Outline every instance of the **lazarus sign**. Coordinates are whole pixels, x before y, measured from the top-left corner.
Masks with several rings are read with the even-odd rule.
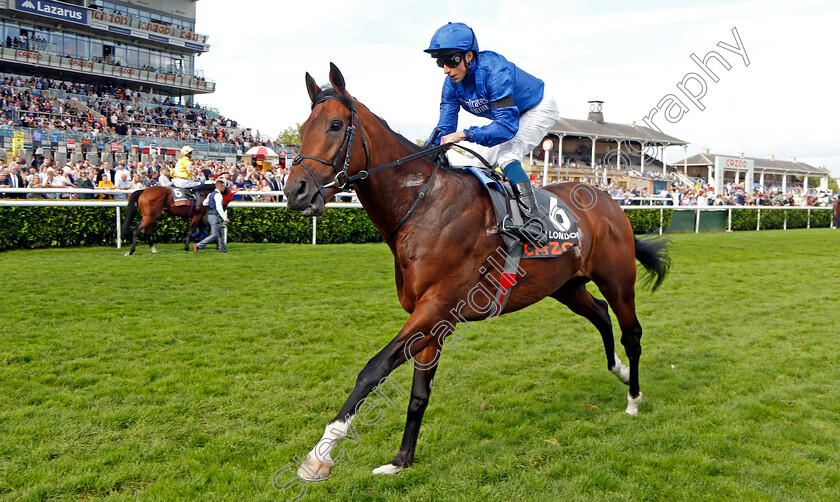
[[[87,22],[87,13],[86,9],[78,8],[70,5],[53,2],[46,0],[16,0],[16,9],[22,11],[50,17],[62,20],[86,24]]]

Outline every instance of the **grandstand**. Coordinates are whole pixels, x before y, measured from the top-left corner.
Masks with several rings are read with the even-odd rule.
[[[827,169],[815,167],[799,161],[793,156],[788,161],[778,160],[771,154],[763,158],[745,157],[742,151],[735,154],[715,154],[705,147],[700,153],[675,162],[672,166],[682,171],[681,176],[702,185],[714,183],[716,161],[723,159],[743,160],[743,166],[752,166],[750,173],[746,168],[728,167],[723,165],[720,172],[722,176],[721,184],[733,184],[737,185],[750,182],[747,177],[751,177],[755,188],[759,188],[763,191],[780,191],[784,193],[799,186],[807,189],[812,179],[819,179],[819,190],[828,191],[830,173]]]
[[[173,160],[179,147],[186,143],[195,146],[197,156],[232,162],[262,138],[252,139],[250,131],[213,109],[194,105],[194,95],[214,92],[216,86],[195,65],[196,56],[209,51],[208,36],[195,32],[196,4],[195,0],[133,0],[115,1],[93,0],[58,1],[52,0],[0,0],[0,123],[0,154],[6,159],[22,146],[20,154],[28,163],[35,157],[52,158],[62,165],[68,161],[115,162],[123,159],[136,161]]]
[[[603,114],[603,101],[595,100],[589,102],[589,113],[586,120],[566,118],[559,118],[549,132],[548,138],[553,140],[554,147],[549,154],[550,180],[592,181],[602,184],[630,187],[633,183],[654,193],[669,187],[674,175],[664,168],[661,160],[667,147],[688,145],[685,141],[667,135],[644,126],[605,122]],[[531,174],[542,175],[544,158],[542,150],[538,147],[524,167]]]

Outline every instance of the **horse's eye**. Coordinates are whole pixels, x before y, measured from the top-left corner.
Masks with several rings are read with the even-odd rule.
[[[340,130],[343,126],[342,122],[338,120],[335,120],[331,122],[330,127],[330,131],[336,131]]]

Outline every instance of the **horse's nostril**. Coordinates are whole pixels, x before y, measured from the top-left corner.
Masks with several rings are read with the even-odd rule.
[[[307,188],[307,184],[306,180],[301,180],[298,185],[297,192],[298,195],[301,195],[305,193]]]

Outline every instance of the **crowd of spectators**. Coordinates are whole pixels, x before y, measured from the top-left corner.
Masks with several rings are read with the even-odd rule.
[[[240,128],[236,121],[222,116],[212,116],[205,107],[172,103],[171,98],[148,95],[123,86],[83,84],[34,77],[0,74],[0,127],[27,127],[40,129],[78,132],[94,140],[100,135],[117,135],[167,139],[185,143],[218,143],[231,144],[244,149],[258,145],[273,147],[272,140],[252,137],[248,130]],[[61,91],[66,98],[58,99],[49,91]]]
[[[0,159],[0,197],[11,198],[36,198],[125,199],[130,191],[158,185],[171,186],[171,176],[174,169],[174,162],[136,162],[121,160],[112,166],[108,161],[95,165],[87,161],[71,162],[62,167],[52,160],[45,160],[29,166],[17,156],[9,166]],[[283,194],[270,194],[283,190],[289,172],[280,165],[262,168],[226,162],[193,160],[193,170],[197,173],[199,181],[213,181],[221,177],[231,182],[237,193],[232,200],[245,201],[278,202],[283,200]],[[71,189],[75,188],[102,189],[103,193],[96,194],[92,193],[2,193],[3,188],[40,188]],[[125,195],[116,191],[126,191]],[[15,181],[10,178],[19,176]]]
[[[668,189],[656,195],[649,194],[647,188],[641,188],[635,183],[629,188],[614,185],[609,187],[604,187],[611,197],[623,205],[647,205],[651,203],[645,199],[665,201],[665,205],[690,206],[800,206],[830,206],[834,203],[832,196],[829,192],[812,189],[807,191],[795,190],[782,193],[781,189],[771,189],[765,190],[758,188],[751,192],[745,191],[743,187],[739,185],[729,184],[725,186],[722,193],[715,195],[711,187],[687,187],[678,183],[674,183],[674,188]]]

